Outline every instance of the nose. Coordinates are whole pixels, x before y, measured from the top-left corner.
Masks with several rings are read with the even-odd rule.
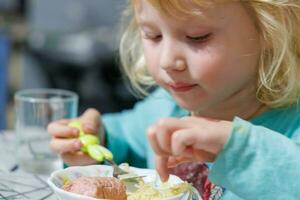
[[[187,66],[185,60],[184,61],[184,56],[179,44],[175,44],[177,43],[173,41],[165,41],[165,42],[161,44],[160,61],[160,67],[166,71],[183,71],[185,70]]]

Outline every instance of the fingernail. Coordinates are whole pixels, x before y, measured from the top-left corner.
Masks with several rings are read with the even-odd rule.
[[[162,177],[161,178],[162,183],[163,182],[167,182],[169,177],[168,176],[164,176]]]
[[[72,129],[72,133],[74,136],[78,136],[78,129]]]
[[[78,140],[77,139],[74,143],[75,150],[76,148],[77,150],[81,148],[81,142]]]
[[[148,127],[147,132],[150,133],[148,132],[153,132],[153,128],[152,127]]]
[[[84,124],[84,128],[88,130],[89,132],[93,133],[97,132],[97,131],[94,125],[92,124],[86,123],[88,124]]]
[[[148,126],[147,133],[151,133],[155,132],[155,127],[154,126],[150,126],[149,128]]]

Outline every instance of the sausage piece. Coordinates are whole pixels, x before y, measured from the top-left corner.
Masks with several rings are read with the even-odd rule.
[[[126,187],[120,180],[113,177],[81,177],[79,178],[69,182],[63,186],[63,189],[69,192],[80,194],[85,196],[89,196],[95,198],[117,200],[126,200],[127,198],[126,191]]]

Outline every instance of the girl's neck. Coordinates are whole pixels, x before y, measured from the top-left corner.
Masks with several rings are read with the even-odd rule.
[[[194,116],[198,116],[210,118],[226,120],[230,120],[230,121],[236,116],[237,116],[243,119],[249,120],[254,118],[269,110],[269,108],[264,104],[260,103],[258,104],[252,105],[246,108],[232,108],[224,109],[206,110],[194,112],[190,113]]]

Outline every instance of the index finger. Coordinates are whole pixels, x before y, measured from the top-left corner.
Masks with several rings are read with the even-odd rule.
[[[47,130],[52,136],[59,138],[68,138],[77,137],[79,133],[79,131],[78,130],[74,128],[68,127],[68,121],[66,120],[62,121],[58,121],[52,122],[48,125]]]
[[[171,140],[173,133],[179,130],[185,129],[189,127],[189,125],[187,122],[177,118],[165,118],[160,120],[159,120],[157,124],[156,125],[156,133],[157,141],[161,149],[166,152],[171,153]]]
[[[155,161],[156,159],[156,169],[160,177],[162,182],[166,182],[168,180],[170,172],[168,166],[168,157],[160,156],[156,156]]]

